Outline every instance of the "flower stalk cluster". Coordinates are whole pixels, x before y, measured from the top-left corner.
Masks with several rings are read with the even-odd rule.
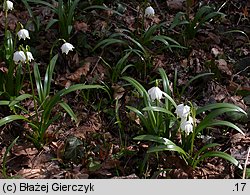
[[[194,122],[193,117],[189,116],[191,115],[190,110],[191,110],[190,106],[182,104],[180,104],[176,107],[176,111],[175,112],[180,119],[181,117],[181,120],[180,129],[186,133],[188,135],[193,132],[193,128]]]

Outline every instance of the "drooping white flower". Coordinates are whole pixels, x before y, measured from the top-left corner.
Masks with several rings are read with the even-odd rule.
[[[65,53],[67,55],[69,51],[73,51],[74,47],[73,45],[67,42],[65,43],[61,46],[62,53]]]
[[[145,14],[144,12],[145,17],[149,17],[154,16],[155,12],[153,8],[153,7],[150,6],[145,9]]]
[[[190,106],[186,105],[184,107],[184,104],[181,104],[177,106],[176,109],[175,113],[176,113],[178,117],[185,119],[186,119],[190,112]]]
[[[19,38],[20,39],[18,40],[23,39],[25,40],[26,38],[30,39],[29,35],[29,31],[25,29],[21,29],[17,34]]]
[[[189,133],[193,132],[193,118],[191,117],[190,116],[188,120],[187,120],[183,118],[181,119],[181,123],[180,127],[183,132],[184,130],[186,134],[189,135]]]
[[[32,53],[28,51],[27,53],[26,51],[27,58],[29,62],[30,60],[30,63],[33,59],[34,60]]]
[[[5,2],[3,6],[3,10],[5,11],[6,9],[6,11],[14,9],[13,8],[13,2],[9,1],[5,1]]]
[[[159,100],[162,99],[163,95],[167,96],[166,95],[166,93],[162,91],[161,91],[159,87],[153,87],[149,89],[148,92],[149,95],[152,101],[156,100],[155,99]]]
[[[18,63],[19,62],[26,62],[26,56],[24,52],[22,51],[16,51],[13,56],[13,58],[14,62]]]

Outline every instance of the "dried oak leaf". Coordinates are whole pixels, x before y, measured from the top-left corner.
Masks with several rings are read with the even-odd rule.
[[[74,82],[80,82],[80,80],[82,76],[86,76],[90,69],[90,62],[86,62],[83,66],[79,68],[72,74],[66,77],[68,79]]]

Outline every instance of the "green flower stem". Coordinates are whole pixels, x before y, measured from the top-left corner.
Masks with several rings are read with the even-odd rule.
[[[64,43],[67,42],[63,39],[57,39],[53,44],[50,51],[50,61],[52,59],[53,51],[54,47],[60,42],[58,41],[63,41]]]
[[[36,121],[38,122],[39,121],[38,116],[37,102],[36,101],[34,88],[32,76],[29,61],[28,63],[28,59],[27,58],[27,63],[29,74],[31,85],[33,99],[34,103],[34,107],[36,115]]]
[[[149,131],[152,131],[148,133],[155,133],[155,132],[157,125],[157,119],[154,114],[154,111],[150,110],[148,112],[149,121],[150,119],[151,128],[153,128],[153,132],[152,130]],[[148,105],[149,106],[151,106],[150,102]]]
[[[191,146],[190,150],[190,154],[192,157],[194,145],[195,133],[196,132],[192,132],[191,144],[190,148]],[[195,126],[192,127],[195,128]]]
[[[156,115],[156,128],[157,132],[155,133],[159,134],[159,132],[160,128],[159,130],[160,125],[159,114],[160,114],[157,110]],[[156,100],[156,103],[157,107],[160,107],[160,105],[159,102],[160,104],[159,100]]]
[[[191,104],[191,115],[193,119],[193,129],[191,141],[190,155],[192,156],[194,148],[194,142],[196,134],[195,130],[196,128],[196,120],[195,115],[196,117],[196,111],[191,103],[192,102],[188,102]]]
[[[7,26],[8,22],[7,23],[8,12],[6,8],[5,10],[5,14],[4,12],[5,16],[5,34],[7,30]],[[6,3],[6,1],[4,1],[4,6]]]

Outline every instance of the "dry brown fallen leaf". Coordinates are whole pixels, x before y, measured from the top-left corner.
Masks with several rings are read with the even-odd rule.
[[[250,91],[250,87],[248,87],[242,86],[232,81],[230,81],[230,83],[228,87],[227,88],[229,91],[234,92],[237,90],[239,90]]]
[[[232,75],[232,71],[231,71],[227,62],[225,62],[227,61],[223,59],[220,59],[215,61],[217,64],[218,68],[221,72],[226,74],[230,76]]]
[[[23,178],[28,179],[36,179],[45,177],[41,174],[43,171],[42,169],[41,169],[20,169],[22,170],[18,171],[17,175],[21,175]]]
[[[128,29],[133,32],[137,29],[134,27],[135,21],[135,17],[133,16],[127,16],[123,18],[126,24]]]
[[[167,3],[167,4],[170,9],[179,10],[183,10],[184,9],[184,5],[183,7],[185,0],[168,0]]]
[[[76,21],[74,25],[74,29],[77,31],[87,32],[89,29],[88,30],[89,27],[86,23],[81,21],[80,23],[80,21]]]
[[[23,145],[14,145],[12,149],[12,153],[17,156],[26,155],[30,156],[38,154],[38,150],[36,148]]]
[[[118,101],[121,97],[122,99],[123,94],[124,96],[125,90],[122,86],[121,86],[117,84],[114,84],[112,87],[114,91],[113,96],[114,99],[118,99]]]
[[[75,72],[68,76],[66,78],[74,82],[80,82],[80,80],[82,76],[86,76],[90,69],[90,62],[85,62],[85,63],[82,67],[78,68]]]

